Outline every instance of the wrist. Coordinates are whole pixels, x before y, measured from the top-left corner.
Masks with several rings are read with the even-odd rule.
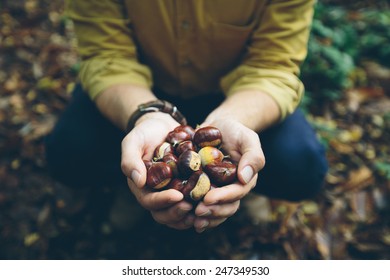
[[[95,101],[98,108],[100,112],[119,128],[125,132],[129,116],[138,109],[138,105],[156,99],[153,93],[149,89],[134,85],[126,84],[121,84],[119,85],[115,85],[108,88],[98,95]]]
[[[280,111],[278,106],[274,100],[267,94],[263,92],[252,90],[237,92],[230,96],[217,108],[207,117],[205,123],[211,123],[220,120],[235,122],[234,121],[238,122],[254,131],[259,132],[272,125],[278,121],[280,117]]]
[[[178,123],[182,125],[188,124],[185,118],[180,112],[177,107],[166,101],[162,100],[157,100],[145,103],[139,105],[137,110],[129,117],[126,131],[129,132],[133,129],[139,119],[144,116],[149,114],[158,112],[166,115],[171,117],[168,119],[174,119]],[[160,113],[157,115],[161,117]]]
[[[174,124],[175,126],[179,125],[177,121],[174,119],[168,114],[161,112],[151,112],[147,114],[145,114],[139,118],[137,120],[134,124],[134,127],[136,127],[142,123],[151,120],[158,120],[168,124]]]

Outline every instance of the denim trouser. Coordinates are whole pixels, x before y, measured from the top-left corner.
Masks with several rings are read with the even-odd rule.
[[[73,93],[73,97],[67,108],[63,113],[52,132],[46,139],[46,152],[49,169],[53,177],[62,182],[74,187],[91,186],[114,186],[125,182],[125,178],[121,171],[120,165],[121,153],[121,142],[125,134],[102,116],[93,103],[78,84]],[[317,139],[315,133],[301,111],[299,109],[282,122],[266,130],[260,134],[260,139],[266,160],[265,168],[260,171],[257,185],[252,191],[269,197],[294,201],[311,198],[317,194],[321,189],[327,169],[327,164],[324,149]],[[160,98],[165,99],[174,103],[186,117],[190,125],[200,124],[210,111],[223,101],[223,95],[215,95],[211,97],[201,97],[188,100],[171,97],[161,94],[156,94]]]

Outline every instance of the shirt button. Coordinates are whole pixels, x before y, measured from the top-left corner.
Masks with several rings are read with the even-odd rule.
[[[191,25],[190,26],[190,22],[186,20],[183,20],[181,23],[181,28],[184,30],[189,30]]]

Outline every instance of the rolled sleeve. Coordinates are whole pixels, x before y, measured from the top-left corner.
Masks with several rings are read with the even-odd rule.
[[[131,21],[125,12],[122,1],[116,0],[108,0],[104,1],[94,0],[67,0],[66,5],[66,14],[71,18],[74,23],[76,36],[78,41],[78,50],[82,60],[80,69],[79,78],[83,87],[88,93],[93,100],[103,91],[111,86],[118,84],[132,84],[150,88],[152,85],[152,77],[150,69],[138,61],[138,56],[136,46],[132,36]]]
[[[151,88],[152,85],[151,74],[148,68],[132,60],[112,57],[114,58],[101,58],[89,59],[81,63],[79,78],[83,87],[88,93],[92,100],[93,100],[103,91],[111,86],[121,84],[131,84]]]
[[[304,87],[299,78],[299,69],[300,65],[307,55],[307,45],[309,37],[313,13],[314,1],[310,0],[290,0],[286,1],[270,1],[264,13],[258,26],[253,33],[246,53],[240,65],[221,79],[221,86],[226,95],[234,94],[244,90],[258,90],[269,94],[276,102],[280,109],[282,119],[292,113],[298,106],[304,92]]]

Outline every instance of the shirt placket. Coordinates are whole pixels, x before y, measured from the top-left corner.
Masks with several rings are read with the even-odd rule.
[[[192,65],[190,49],[190,43],[191,33],[193,25],[191,18],[190,8],[190,4],[188,0],[180,0],[176,1],[177,9],[176,26],[177,34],[177,63],[178,75],[180,83],[181,88],[180,95],[185,94],[184,90],[191,78],[191,69]]]

